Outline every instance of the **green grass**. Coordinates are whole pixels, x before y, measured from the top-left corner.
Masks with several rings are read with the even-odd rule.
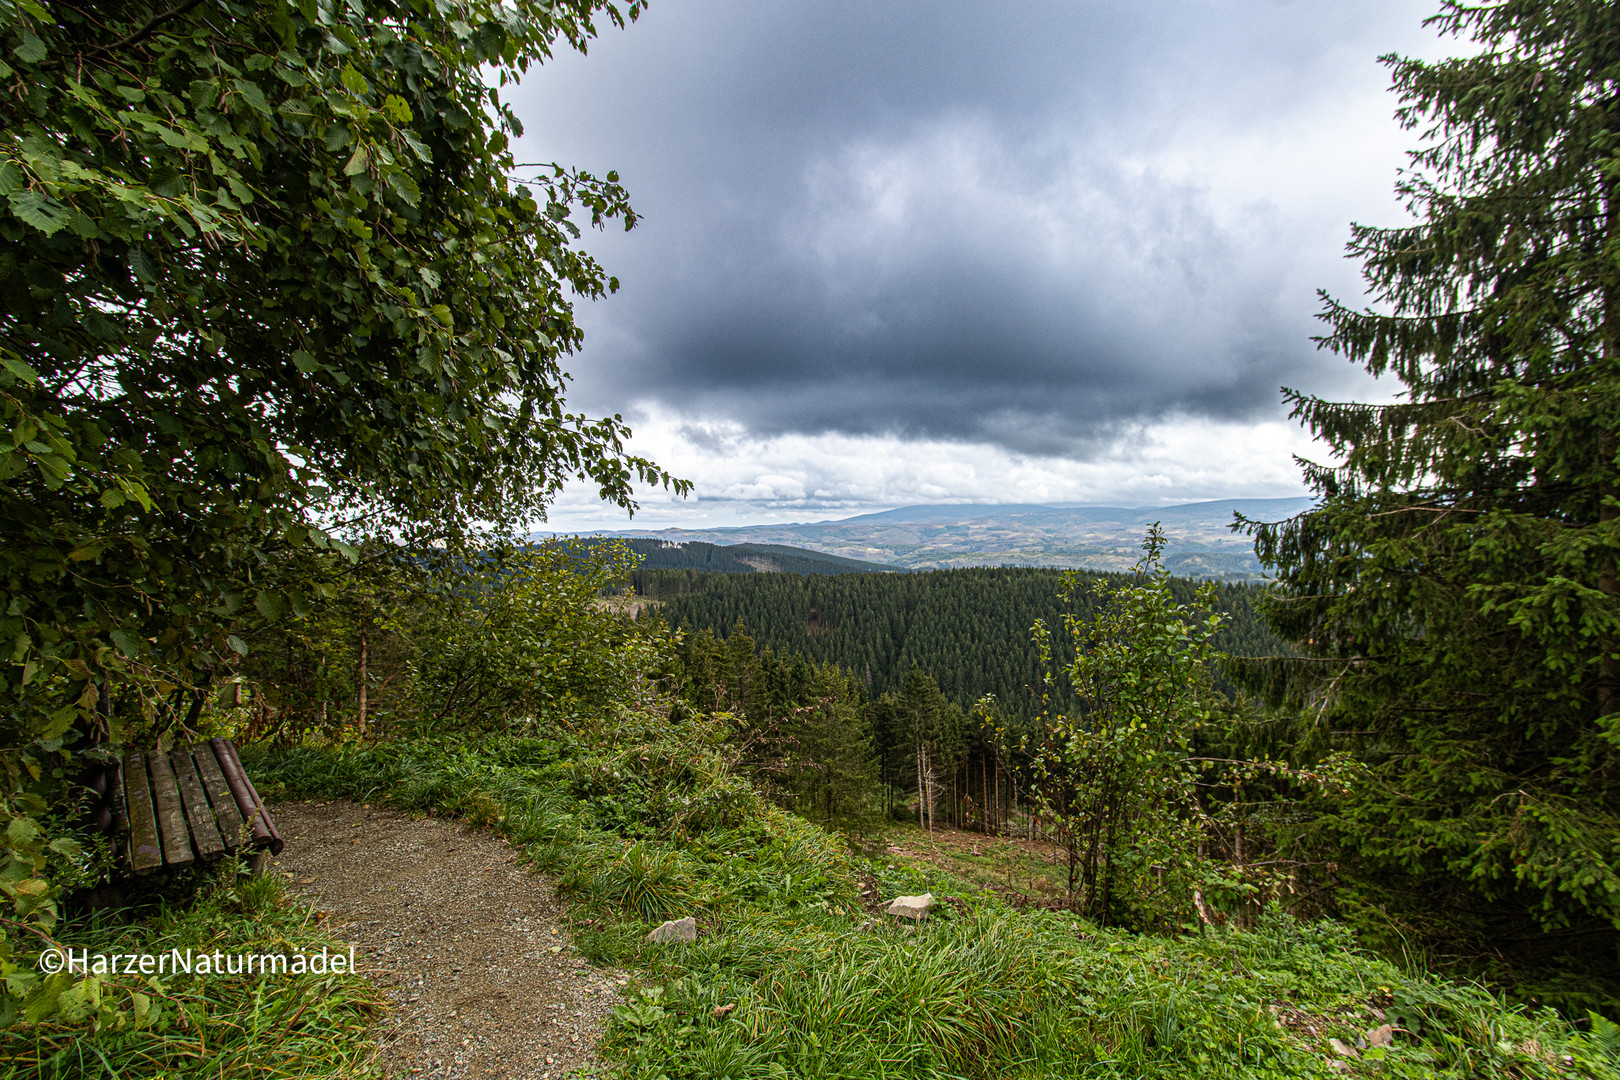
[[[1345,930],[1329,923],[1306,925],[1272,914],[1256,929],[1167,938],[1104,930],[1061,913],[1015,910],[938,868],[856,856],[843,840],[773,807],[727,771],[713,731],[646,727],[620,736],[499,741],[478,746],[398,744],[368,750],[296,751],[254,762],[261,791],[388,801],[406,808],[462,814],[508,836],[536,866],[555,873],[573,914],[577,945],[590,959],[639,971],[630,1002],[618,1010],[603,1049],[619,1074],[649,1078],[1329,1077],[1346,1075],[1328,1040],[1349,1042],[1385,1021],[1400,1028],[1391,1049],[1368,1049],[1348,1064],[1349,1075],[1405,1077],[1620,1077],[1620,1031],[1597,1020],[1587,1036],[1550,1011],[1532,1015],[1483,989],[1407,973],[1357,948]],[[957,897],[920,926],[898,926],[864,907],[860,882],[875,880],[883,897],[926,889]],[[644,934],[658,920],[690,914],[699,918],[700,940],[689,946],[645,945]]]
[[[373,1074],[368,1026],[381,1007],[380,991],[363,978],[346,974],[203,975],[118,975],[95,981],[58,975],[41,989],[59,1000],[64,993],[78,1004],[41,1023],[14,1022],[0,1031],[0,1076],[89,1080],[100,1077],[178,1080],[185,1078],[362,1078]],[[228,954],[345,952],[347,947],[319,930],[309,910],[292,906],[279,879],[246,877],[229,862],[216,878],[203,880],[200,895],[183,896],[179,904],[157,900],[157,910],[131,922],[114,913],[83,915],[57,928],[57,941],[92,954],[166,954],[173,950]]]

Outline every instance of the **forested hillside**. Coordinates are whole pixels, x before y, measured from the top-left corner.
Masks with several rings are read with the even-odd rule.
[[[965,709],[985,693],[992,693],[1014,715],[1031,715],[1041,668],[1029,630],[1038,618],[1055,627],[1067,609],[1089,620],[1096,600],[1091,589],[1078,590],[1069,609],[1059,598],[1062,571],[1030,568],[944,570],[912,574],[817,576],[783,573],[733,575],[641,569],[631,578],[635,592],[658,601],[669,624],[726,636],[740,623],[762,648],[843,667],[864,681],[873,695],[898,691],[913,666],[931,675],[948,698]],[[1232,617],[1215,642],[1221,650],[1245,656],[1284,655],[1290,650],[1266,629],[1252,609],[1261,587],[1243,584],[1219,585],[1217,606]],[[1197,583],[1177,577],[1171,587],[1179,602],[1189,602]],[[1118,584],[1124,575],[1082,574],[1092,584]]]
[[[900,568],[785,545],[763,544],[720,545],[696,541],[679,543],[649,538],[634,538],[623,541],[641,560],[643,570],[696,570],[728,574],[770,572],[825,575],[897,572]]]

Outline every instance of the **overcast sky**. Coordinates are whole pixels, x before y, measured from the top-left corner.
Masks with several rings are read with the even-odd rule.
[[[578,306],[587,346],[569,362],[571,408],[624,415],[637,434],[633,446],[697,485],[688,501],[646,492],[637,527],[825,519],[922,502],[1062,502],[1146,504],[1302,494],[1292,454],[1312,451],[1281,406],[1280,385],[1333,397],[1381,398],[1389,393],[1311,343],[1319,287],[1356,299],[1360,278],[1342,254],[1351,219],[1389,225],[1402,217],[1389,191],[1413,137],[1396,126],[1382,53],[1444,55],[1456,48],[1420,25],[1432,6],[1407,0],[794,0],[655,0],[640,21],[528,76],[514,98],[526,126],[520,159],[618,170],[644,220],[633,232],[588,233],[585,244],[623,284],[616,297]],[[547,527],[568,530],[628,525],[582,485],[560,498]]]

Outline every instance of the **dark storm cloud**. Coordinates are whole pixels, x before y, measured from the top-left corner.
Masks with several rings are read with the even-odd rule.
[[[657,0],[643,22],[541,72],[519,91],[529,155],[620,170],[646,223],[629,235],[592,237],[589,246],[625,284],[620,296],[582,311],[588,348],[574,363],[579,404],[612,411],[645,399],[700,417],[733,419],[757,434],[833,431],[986,440],[1019,452],[1087,454],[1142,423],[1176,413],[1234,420],[1276,414],[1277,386],[1340,365],[1309,346],[1312,281],[1299,281],[1299,229],[1267,203],[1262,175],[1252,201],[1214,200],[1207,184],[1175,167],[1180,142],[1207,145],[1308,106],[1345,80],[1363,79],[1376,50],[1407,44],[1423,10],[1398,0],[1199,3],[736,2]]]

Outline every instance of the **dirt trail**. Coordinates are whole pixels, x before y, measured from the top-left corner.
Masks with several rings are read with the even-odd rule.
[[[272,807],[287,847],[271,868],[290,877],[294,893],[317,905],[338,938],[355,942],[358,969],[386,987],[394,1009],[379,1028],[379,1060],[390,1077],[454,1080],[553,1080],[591,1063],[603,1021],[617,1002],[618,985],[573,953],[563,913],[549,882],[516,866],[512,849],[501,840],[439,818],[414,819],[397,812],[344,802],[299,802]]]

